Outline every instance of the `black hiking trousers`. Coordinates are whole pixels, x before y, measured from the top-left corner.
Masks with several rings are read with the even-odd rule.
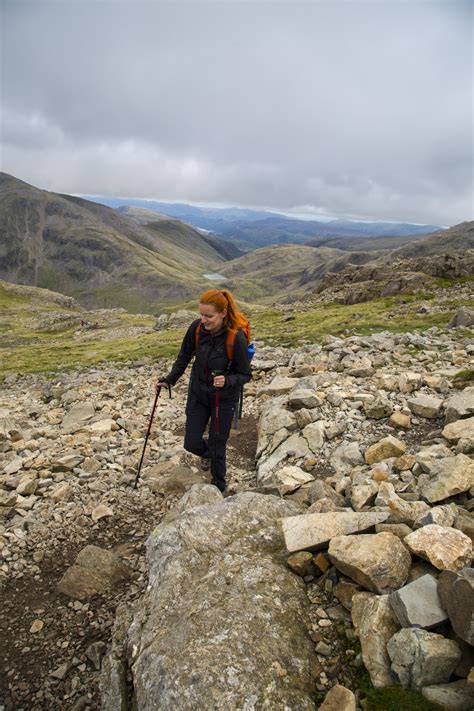
[[[211,392],[208,403],[203,403],[190,392],[186,409],[186,420],[184,448],[194,454],[211,460],[212,483],[222,492],[226,489],[226,444],[229,437],[237,401],[221,401],[219,396],[218,431],[216,433],[216,410],[215,395]],[[209,420],[209,438],[204,440],[204,433]]]

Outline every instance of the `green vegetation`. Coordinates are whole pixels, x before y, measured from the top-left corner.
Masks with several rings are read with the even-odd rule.
[[[366,335],[386,330],[397,333],[427,329],[433,326],[446,326],[453,313],[438,313],[420,314],[416,313],[419,303],[413,298],[408,300],[405,294],[401,296],[380,298],[372,301],[353,305],[343,305],[332,302],[328,303],[316,304],[308,311],[291,313],[296,318],[289,322],[282,321],[286,313],[280,310],[269,310],[252,316],[252,324],[255,337],[267,343],[277,342],[283,345],[295,345],[305,342],[318,342],[326,336]],[[453,301],[451,305],[453,311],[462,303]],[[463,302],[467,307],[472,308],[474,302]]]
[[[132,361],[148,358],[153,361],[159,358],[176,356],[186,328],[156,332],[152,328],[155,320],[154,316],[116,311],[86,313],[80,309],[68,308],[55,301],[55,295],[33,290],[35,296],[12,293],[0,285],[0,333],[2,340],[0,351],[0,374],[14,371],[22,373],[63,370],[80,366],[92,365],[105,361]],[[270,310],[245,309],[251,320],[254,338],[264,344],[296,346],[306,343],[321,342],[327,336],[365,335],[384,330],[395,332],[423,330],[433,326],[445,326],[450,319],[452,312],[460,303],[452,302],[450,312],[421,314],[416,313],[419,303],[416,298],[403,295],[376,299],[362,304],[344,305],[333,303],[315,303],[303,311],[292,312],[293,321],[283,321],[290,312],[283,308]],[[79,329],[81,319],[97,324],[97,328]],[[471,380],[473,371],[461,371],[459,379]],[[472,308],[474,303],[463,301],[464,306]],[[195,302],[187,302],[187,308],[195,308]]]
[[[397,686],[380,689],[376,689],[372,686],[368,672],[364,668],[358,676],[358,687],[366,701],[365,711],[440,711],[441,707],[427,700],[420,693]]]
[[[474,370],[470,369],[466,369],[458,372],[455,376],[455,381],[464,381],[468,382],[469,381],[474,380]]]

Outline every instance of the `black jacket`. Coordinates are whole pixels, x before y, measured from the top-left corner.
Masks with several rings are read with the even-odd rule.
[[[212,373],[218,371],[225,375],[225,385],[220,391],[220,399],[224,401],[238,400],[240,387],[251,379],[250,363],[247,353],[247,339],[242,331],[237,332],[234,343],[233,360],[229,361],[227,357],[227,331],[223,330],[214,335],[201,326],[197,350],[195,346],[195,331],[201,319],[197,319],[190,326],[183,340],[179,354],[166,380],[169,384],[174,385],[181,376],[194,355],[195,357],[191,373],[189,393],[194,395],[203,402],[207,403],[211,394],[217,392],[213,385],[213,378]]]

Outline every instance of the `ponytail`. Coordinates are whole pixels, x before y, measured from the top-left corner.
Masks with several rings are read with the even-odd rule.
[[[201,295],[199,302],[204,304],[213,305],[219,313],[227,309],[227,314],[223,323],[226,329],[232,332],[236,332],[240,329],[245,330],[248,326],[248,321],[245,317],[239,310],[236,302],[231,292],[225,289],[223,290],[208,290]]]

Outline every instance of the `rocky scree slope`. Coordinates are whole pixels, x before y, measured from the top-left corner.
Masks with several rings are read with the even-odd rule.
[[[204,483],[195,459],[181,450],[187,380],[177,385],[173,400],[161,399],[139,490],[130,487],[141,450],[152,398],[153,369],[148,365],[99,367],[55,376],[7,376],[0,403],[2,428],[0,447],[2,514],[2,571],[7,604],[3,621],[8,641],[6,662],[6,707],[99,709],[98,687],[102,655],[110,642],[113,611],[123,602],[102,676],[106,688],[118,690],[107,681],[121,658],[125,699],[148,693],[147,703],[156,703],[145,676],[146,650],[146,639],[166,639],[183,613],[172,596],[162,597],[158,590],[181,586],[183,600],[192,600],[192,584],[186,584],[186,562],[205,594],[189,608],[193,616],[192,637],[173,639],[176,657],[165,659],[157,647],[157,674],[172,692],[170,703],[177,703],[173,683],[177,673],[217,700],[243,699],[247,686],[258,699],[282,693],[314,709],[331,687],[344,684],[352,704],[363,704],[367,691],[358,688],[362,663],[368,668],[375,687],[397,682],[435,696],[452,695],[472,701],[468,678],[471,661],[466,630],[450,608],[427,603],[430,638],[405,601],[407,583],[428,575],[429,602],[446,584],[466,595],[472,536],[472,388],[457,373],[472,374],[473,349],[465,330],[432,329],[424,333],[334,339],[297,349],[258,347],[253,380],[246,388],[245,417],[230,443],[230,484],[240,493],[226,500]],[[250,667],[227,664],[224,683],[205,676],[226,639],[224,623],[234,609],[231,589],[251,591],[238,602],[242,625],[261,598],[270,636],[273,617],[287,631],[279,636],[308,650],[295,669],[287,664],[288,651],[281,647],[277,659],[262,632],[242,639],[243,658],[264,660],[262,674],[249,685]],[[401,660],[394,638],[401,628],[408,630],[417,668]],[[210,519],[218,535],[208,542],[195,535]],[[208,622],[211,610],[221,622],[222,640]],[[192,645],[196,655],[187,661],[179,652],[184,642]],[[150,609],[166,610],[158,627]],[[275,575],[282,587],[267,599]],[[243,522],[242,535],[232,536],[237,518]],[[145,559],[144,542],[154,525],[161,524],[149,540]],[[257,471],[253,465],[258,421]],[[201,649],[210,664],[199,668]],[[425,674],[427,668],[437,668],[435,677]],[[204,603],[214,589],[210,610]]]

